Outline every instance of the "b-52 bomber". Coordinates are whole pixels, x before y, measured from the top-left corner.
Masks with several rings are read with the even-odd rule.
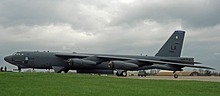
[[[168,70],[173,71],[175,79],[179,76],[174,72],[178,71],[182,71],[184,67],[190,67],[199,68],[212,69],[214,68],[203,66],[199,66],[194,64],[202,64],[198,62],[194,62],[194,58],[190,58],[180,57],[184,39],[185,31],[177,30],[171,36],[165,43],[158,52],[155,56],[146,56],[124,55],[118,55],[98,54],[76,53],[75,52],[71,53],[48,52],[30,51],[25,51],[17,52],[12,55],[5,57],[4,60],[14,65],[18,66],[18,70],[21,70],[21,68],[25,68],[48,69],[54,69],[55,72],[60,73],[63,71],[66,73],[70,70],[76,70],[77,73],[88,73],[113,74],[113,71],[116,70],[116,75],[119,76],[127,76],[127,71],[134,71],[152,69],[157,69]]]

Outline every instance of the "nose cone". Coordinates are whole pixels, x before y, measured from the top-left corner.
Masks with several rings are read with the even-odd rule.
[[[11,63],[12,57],[10,56],[6,56],[4,59],[6,62]]]

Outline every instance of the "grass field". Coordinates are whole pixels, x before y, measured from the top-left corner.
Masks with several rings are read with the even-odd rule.
[[[115,78],[111,77],[94,75],[76,74],[67,74],[45,73],[14,73],[0,72],[0,95],[3,96],[220,96],[220,82],[212,82],[190,81],[183,81],[161,80],[141,80],[137,79],[119,78]]]

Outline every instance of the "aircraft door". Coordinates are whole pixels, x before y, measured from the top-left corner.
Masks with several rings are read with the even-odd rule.
[[[28,63],[29,59],[28,57],[25,57],[24,60],[25,63]]]

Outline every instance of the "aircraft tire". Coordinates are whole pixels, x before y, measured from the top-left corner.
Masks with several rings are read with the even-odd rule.
[[[66,69],[65,68],[64,73],[68,73],[68,71],[70,70]]]
[[[121,74],[121,76],[127,77],[125,76],[127,76],[127,72],[125,71],[124,70]]]
[[[178,74],[174,74],[174,78],[178,78]]]
[[[127,75],[127,71],[117,71],[116,74],[117,76],[121,76],[126,77]]]
[[[120,76],[121,75],[117,72],[116,71],[116,76]]]

